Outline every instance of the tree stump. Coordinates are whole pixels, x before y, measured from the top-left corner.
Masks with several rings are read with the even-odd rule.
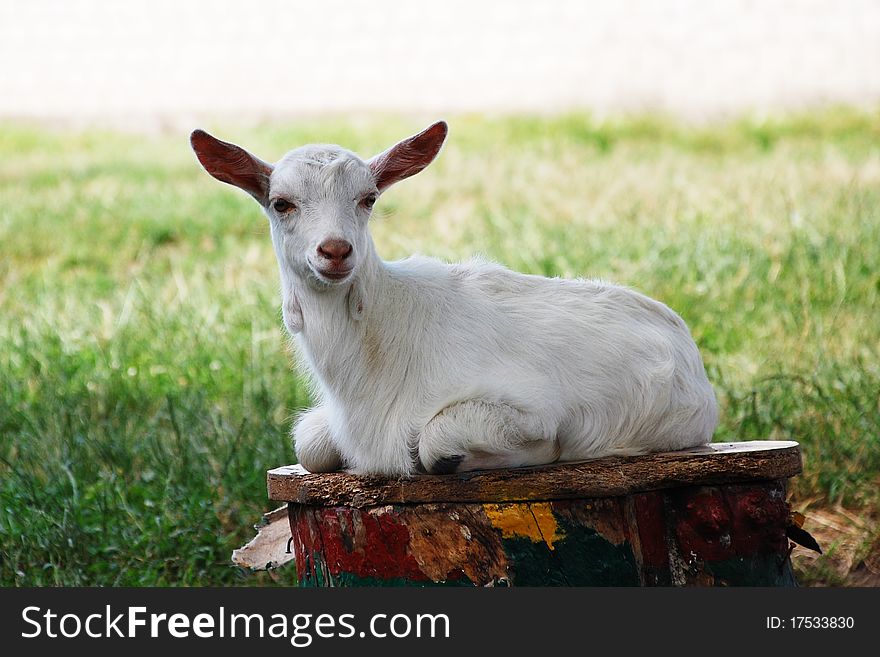
[[[268,471],[269,498],[286,502],[298,582],[305,586],[709,586],[727,585],[794,586],[786,531],[792,517],[786,499],[786,480],[801,471],[801,455],[796,442],[759,441],[740,443],[717,443],[689,450],[636,457],[617,457],[537,467],[391,479],[342,473],[313,474],[296,465]]]

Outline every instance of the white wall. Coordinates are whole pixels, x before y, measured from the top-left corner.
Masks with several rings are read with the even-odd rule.
[[[585,106],[601,111],[652,107],[691,114],[774,108],[826,101],[871,104],[880,100],[880,0],[645,0],[607,1],[415,0],[268,0],[260,2],[165,0],[0,0],[0,116],[69,117],[204,114],[287,114],[358,109],[410,111],[556,109]]]

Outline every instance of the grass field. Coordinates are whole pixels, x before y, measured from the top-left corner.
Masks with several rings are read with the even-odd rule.
[[[208,585],[268,582],[229,566],[230,551],[252,536],[250,525],[266,510],[264,472],[294,459],[288,436],[290,416],[310,399],[293,370],[280,319],[277,275],[266,222],[248,196],[213,181],[197,166],[184,133],[151,135],[7,124],[0,126],[0,585]],[[802,442],[806,469],[793,483],[794,505],[811,513],[845,512],[856,525],[853,568],[877,548],[880,451],[880,113],[837,109],[764,120],[745,119],[692,127],[656,116],[598,121],[577,113],[553,118],[450,116],[450,140],[440,159],[422,174],[388,192],[377,205],[373,229],[379,252],[388,260],[419,252],[454,260],[481,253],[518,270],[548,275],[600,277],[627,284],[670,304],[691,326],[723,409],[717,440],[794,439]],[[338,142],[368,156],[428,123],[402,118],[374,117],[351,123],[340,119],[254,126],[203,125],[271,160],[290,147],[311,141]],[[831,556],[800,567],[803,582],[845,583],[833,560],[837,545],[832,534]]]

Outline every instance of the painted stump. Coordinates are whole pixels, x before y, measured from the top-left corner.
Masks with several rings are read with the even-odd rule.
[[[786,499],[786,479],[802,471],[798,443],[757,441],[742,443],[718,443],[689,450],[636,457],[619,457],[539,467],[393,479],[337,473],[313,474],[296,465],[268,471],[269,498],[286,502],[298,582],[305,586],[720,586],[729,585],[794,586],[786,531],[792,517]]]

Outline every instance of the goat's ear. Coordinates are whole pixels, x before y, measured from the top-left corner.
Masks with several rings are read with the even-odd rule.
[[[201,130],[196,130],[191,133],[190,142],[197,157],[207,172],[220,181],[239,187],[251,195],[264,207],[268,204],[269,180],[273,167],[236,145],[222,141]]]
[[[372,158],[368,163],[376,179],[377,187],[380,193],[393,184],[413,175],[424,169],[432,162],[439,152],[448,132],[448,125],[443,121],[439,121],[416,135],[402,141],[386,151]]]

